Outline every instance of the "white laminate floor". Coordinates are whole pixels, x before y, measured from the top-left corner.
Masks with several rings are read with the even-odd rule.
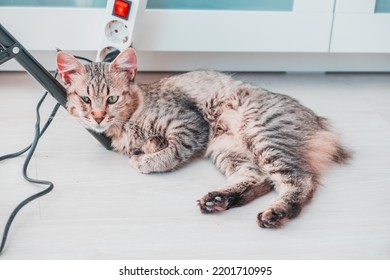
[[[172,173],[149,175],[138,174],[130,168],[125,157],[103,149],[78,123],[69,118],[65,110],[61,109],[51,126],[42,138],[29,169],[29,175],[55,182],[54,191],[24,207],[14,221],[2,259],[390,259],[390,74],[248,74],[240,73],[235,76],[274,91],[291,95],[321,115],[330,118],[347,145],[355,152],[349,165],[330,168],[323,180],[323,185],[299,217],[277,230],[260,229],[255,222],[257,214],[275,197],[274,193],[258,199],[246,206],[215,215],[201,215],[195,201],[209,191],[222,187],[225,180],[208,160],[200,160]],[[0,72],[0,155],[18,150],[31,142],[34,130],[35,106],[43,92],[42,88],[26,74]],[[10,213],[18,202],[43,188],[23,181],[21,173],[24,156],[16,159],[0,162],[0,230],[2,230]],[[167,74],[150,74],[140,73],[138,81],[152,81]],[[44,121],[54,103],[51,97],[44,106],[42,116]]]

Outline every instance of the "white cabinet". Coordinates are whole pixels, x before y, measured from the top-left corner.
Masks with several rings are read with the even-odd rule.
[[[135,41],[138,48],[144,51],[176,51],[199,52],[328,52],[333,15],[334,0],[293,0],[290,9],[284,11],[248,10],[231,10],[221,9],[217,10],[181,9],[147,9],[143,16],[142,29],[138,30]]]
[[[135,31],[134,44],[140,56],[140,70],[149,71],[184,71],[196,69],[209,69],[239,71],[390,71],[390,0],[185,0],[150,0],[147,8],[140,19],[139,28]],[[4,7],[2,3],[13,0],[0,0],[0,22],[49,69],[55,69],[54,59],[56,47],[94,59],[101,40],[101,33],[105,13],[104,8],[69,7],[65,8],[51,7]],[[0,70],[14,70],[21,69],[16,64],[8,63],[0,66]],[[200,8],[183,6],[192,4],[205,6]],[[153,2],[169,6],[153,6]],[[77,0],[86,4],[92,0]],[[172,3],[177,6],[172,8],[166,3]],[[219,7],[209,8],[217,3]],[[104,0],[98,0],[101,6]],[[41,0],[48,2],[55,0]]]
[[[330,52],[341,53],[390,53],[390,0],[337,0],[336,3]]]
[[[228,9],[224,8],[224,1],[218,0],[209,0],[221,3],[221,9],[146,9],[141,20],[141,27],[136,34],[135,46],[142,51],[241,52],[324,52],[328,51],[333,14],[334,0],[268,0],[259,2],[268,2],[277,7],[278,3],[290,3],[281,9],[269,7],[264,10]],[[71,50],[97,50],[102,36],[99,32],[104,20],[104,11],[100,8],[85,8],[75,7],[71,8],[45,7],[9,7],[0,7],[0,15],[1,23],[12,32],[31,50],[52,50],[56,47]],[[244,2],[254,3],[258,0],[235,0],[237,7]]]
[[[79,8],[37,7],[0,7],[0,23],[29,50],[36,51],[53,51],[57,48],[75,51],[91,51],[96,50],[99,46],[101,39],[99,32],[102,28],[104,17],[104,9],[94,8]]]

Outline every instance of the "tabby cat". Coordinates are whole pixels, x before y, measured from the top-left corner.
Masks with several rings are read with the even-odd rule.
[[[137,59],[134,49],[125,49],[112,63],[94,63],[87,65],[82,64],[71,55],[63,51],[57,52],[57,66],[61,77],[66,85],[67,93],[67,108],[71,115],[81,120],[85,127],[99,133],[105,133],[112,141],[112,145],[115,150],[130,157],[130,164],[138,171],[144,173],[169,171],[178,167],[192,158],[202,155],[206,148],[209,135],[209,126],[193,101],[184,95],[171,89],[161,92],[159,83],[147,85],[138,85],[133,82],[137,71]]]
[[[349,153],[341,144],[325,118],[320,117],[294,99],[285,95],[273,93],[256,86],[237,81],[224,74],[211,71],[196,71],[165,78],[151,85],[137,85],[131,82],[136,74],[136,55],[132,49],[124,50],[111,64],[100,63],[84,66],[65,52],[58,53],[58,65],[62,78],[68,85],[68,110],[72,114],[82,118],[87,127],[99,132],[103,132],[113,139],[113,148],[131,157],[131,164],[142,173],[165,171],[173,169],[204,149],[207,140],[205,136],[208,132],[207,123],[211,126],[207,154],[221,172],[227,176],[229,184],[219,190],[208,193],[198,201],[202,213],[220,212],[230,208],[244,205],[257,198],[273,190],[278,192],[276,199],[257,216],[258,225],[265,228],[276,228],[298,215],[305,204],[309,201],[319,184],[322,172],[333,162],[344,163],[349,157]]]

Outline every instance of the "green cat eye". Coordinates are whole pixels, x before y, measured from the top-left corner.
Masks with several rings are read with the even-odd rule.
[[[88,104],[92,103],[91,102],[90,98],[86,96],[80,96],[80,97],[83,101],[84,102]]]
[[[107,100],[107,103],[110,104],[114,104],[118,101],[119,97],[120,96],[109,96]]]

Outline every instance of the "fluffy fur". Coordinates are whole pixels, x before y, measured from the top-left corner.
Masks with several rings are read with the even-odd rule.
[[[273,190],[277,191],[279,195],[265,210],[258,214],[257,219],[259,226],[266,228],[278,228],[290,219],[296,217],[318,188],[323,171],[333,162],[344,163],[349,157],[349,153],[342,145],[326,119],[318,116],[311,110],[300,104],[297,100],[282,94],[273,93],[261,88],[238,81],[225,74],[209,71],[198,71],[164,79],[162,91],[169,88],[181,92],[194,99],[211,126],[211,135],[207,153],[218,169],[227,176],[229,184],[218,190],[208,193],[198,201],[202,213],[220,212],[233,207],[241,206]]]
[[[209,71],[197,71],[166,78],[150,85],[139,85],[129,82],[134,78],[136,71],[136,57],[133,50],[125,50],[111,64],[95,63],[85,66],[66,53],[60,52],[57,60],[62,79],[68,84],[68,109],[72,115],[79,117],[87,127],[98,132],[103,132],[113,140],[113,146],[117,151],[130,156],[131,165],[143,173],[166,171],[173,169],[204,150],[209,136],[209,143],[207,153],[216,166],[228,179],[228,185],[205,195],[198,201],[202,213],[211,213],[224,211],[230,208],[244,205],[275,189],[278,193],[277,198],[256,217],[259,226],[267,228],[278,228],[290,219],[296,217],[313,195],[320,182],[323,172],[332,162],[343,163],[349,158],[349,153],[342,145],[325,118],[320,117],[294,99],[285,95],[274,93],[233,79],[229,76],[221,73]],[[107,104],[109,96],[120,96],[116,104]],[[91,103],[85,102],[84,97],[88,97]]]
[[[200,155],[205,151],[209,133],[209,126],[191,98],[185,96],[173,89],[161,91],[159,83],[148,85],[137,85],[133,81],[137,68],[137,59],[134,49],[126,49],[111,63],[94,63],[87,65],[83,65],[72,56],[62,51],[57,54],[57,65],[61,76],[67,87],[67,108],[70,113],[81,121],[86,127],[99,133],[104,133],[112,139],[112,145],[115,150],[130,157],[130,163],[138,172],[146,173],[170,171],[178,167],[192,158]]]

